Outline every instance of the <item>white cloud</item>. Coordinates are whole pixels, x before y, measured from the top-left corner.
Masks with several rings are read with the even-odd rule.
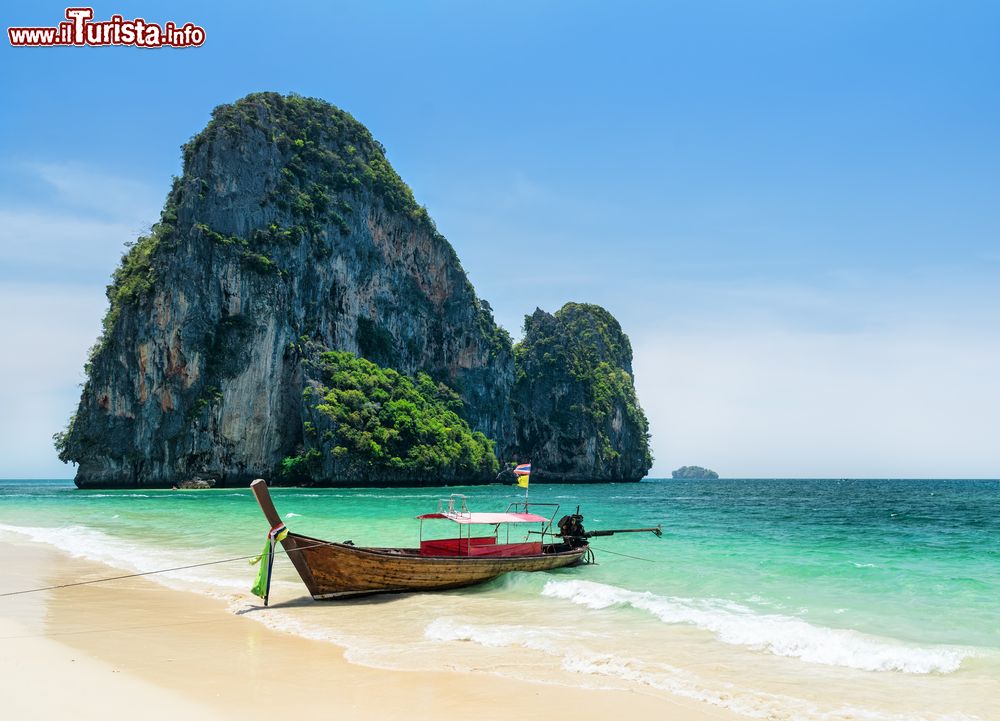
[[[35,204],[5,200],[0,207],[0,324],[5,347],[0,364],[0,477],[69,477],[74,470],[58,461],[51,442],[52,434],[64,428],[79,399],[86,353],[98,336],[106,304],[104,288],[127,240],[133,240],[158,219],[157,191],[142,183],[73,164],[32,164],[23,167],[52,190],[51,197],[38,199]]]
[[[59,200],[69,206],[107,217],[149,223],[158,219],[163,200],[163,193],[142,181],[110,174],[83,165],[72,163],[34,163],[27,165],[28,170],[55,190]]]
[[[650,419],[657,462],[652,475],[663,476],[682,464],[708,465],[725,476],[912,477],[997,477],[1000,473],[1000,446],[997,442],[997,410],[1000,406],[1000,338],[943,327],[900,326],[891,329],[849,333],[820,333],[730,328],[728,332],[650,332],[634,339],[636,380],[640,399]]]
[[[64,428],[78,401],[87,351],[97,338],[106,304],[102,286],[70,287],[55,285],[13,283],[0,283],[0,311],[5,349],[0,361],[0,477],[70,477],[73,469],[59,462],[51,442],[52,434]]]
[[[27,281],[32,276],[51,277],[52,271],[69,272],[90,279],[99,278],[106,281],[118,262],[126,241],[135,240],[142,228],[125,223],[97,220],[85,217],[6,209],[0,208],[0,253],[7,266],[19,268]]]
[[[27,171],[54,191],[55,197],[37,204],[4,202],[0,207],[0,257],[5,267],[6,279],[50,281],[54,279],[71,278],[76,282],[87,281],[105,282],[118,262],[125,242],[133,240],[148,229],[159,217],[159,204],[155,199],[156,192],[149,185],[130,179],[120,178],[72,164],[35,164],[26,166]]]

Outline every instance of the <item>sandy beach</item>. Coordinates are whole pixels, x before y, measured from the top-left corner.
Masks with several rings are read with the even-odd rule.
[[[527,682],[474,673],[384,671],[347,663],[338,646],[282,633],[228,612],[221,601],[197,594],[173,590],[145,578],[134,579],[0,598],[0,634],[5,652],[0,657],[5,712],[14,717],[38,719],[132,719],[140,708],[144,719],[269,719],[283,716],[304,718],[319,713],[328,718],[353,719],[534,719],[555,715],[576,719],[667,718],[685,721],[736,719],[737,715],[681,698],[670,700],[634,692],[583,689]],[[114,575],[116,569],[70,557],[39,544],[9,540],[0,545],[5,560],[0,593]],[[387,612],[384,606],[373,606],[372,613]]]

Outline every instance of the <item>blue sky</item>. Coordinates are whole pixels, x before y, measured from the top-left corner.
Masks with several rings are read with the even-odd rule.
[[[264,89],[321,97],[352,112],[386,145],[390,160],[454,245],[480,294],[516,336],[524,313],[574,300],[602,303],[618,317],[633,341],[639,398],[651,419],[657,476],[687,462],[708,465],[729,476],[1000,476],[1000,172],[1000,6],[991,3],[849,2],[502,2],[341,2],[283,3],[278,11],[266,3],[124,2],[94,6],[98,20],[116,13],[155,21],[194,21],[208,32],[204,47],[184,50],[0,48],[0,305],[6,343],[0,359],[0,476],[65,477],[73,472],[56,460],[49,441],[75,407],[85,353],[98,334],[105,285],[124,243],[155,221],[172,176],[181,173],[179,146],[203,127],[215,105]],[[62,20],[65,3],[7,3],[2,25],[50,25]]]

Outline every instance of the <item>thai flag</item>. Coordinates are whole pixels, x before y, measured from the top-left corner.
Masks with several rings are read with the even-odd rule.
[[[514,472],[516,475],[521,476],[530,475],[531,471],[531,463],[527,464],[520,464],[515,467]]]

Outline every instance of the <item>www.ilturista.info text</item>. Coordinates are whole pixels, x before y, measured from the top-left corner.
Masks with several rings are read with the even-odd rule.
[[[146,48],[171,47],[175,48],[198,47],[205,42],[206,34],[203,28],[189,22],[181,26],[169,21],[161,25],[138,18],[126,20],[120,15],[112,15],[108,21],[93,21],[93,8],[66,8],[65,13],[66,20],[53,27],[8,27],[8,36],[12,46],[130,46]]]

